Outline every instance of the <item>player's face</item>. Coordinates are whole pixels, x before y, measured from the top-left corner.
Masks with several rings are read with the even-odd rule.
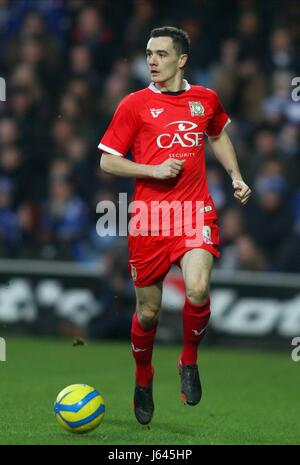
[[[182,69],[187,59],[187,55],[181,54],[179,56],[174,47],[172,37],[158,37],[156,38],[152,38],[148,41],[146,53],[147,57],[147,62],[150,72],[152,81],[155,83],[160,83],[168,81],[174,78]]]

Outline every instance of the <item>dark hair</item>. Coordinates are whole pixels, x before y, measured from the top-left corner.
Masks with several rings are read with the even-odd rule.
[[[163,37],[171,37],[173,41],[174,47],[178,55],[183,54],[189,54],[190,48],[190,39],[187,33],[181,29],[174,27],[168,26],[156,28],[151,31],[150,38]]]

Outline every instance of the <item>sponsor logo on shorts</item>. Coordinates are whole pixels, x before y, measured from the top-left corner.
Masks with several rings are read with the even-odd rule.
[[[136,267],[132,266],[134,265],[129,265],[131,266],[131,274],[132,278],[134,281],[137,280],[137,274]]]
[[[213,244],[212,240],[211,239],[211,228],[209,226],[205,225],[203,227],[203,242],[207,244]]]

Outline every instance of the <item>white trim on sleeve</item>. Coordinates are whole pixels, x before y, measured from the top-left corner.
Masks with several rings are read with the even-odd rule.
[[[101,143],[98,146],[98,148],[104,151],[114,155],[121,156],[125,156],[119,152],[118,152],[115,150]]]

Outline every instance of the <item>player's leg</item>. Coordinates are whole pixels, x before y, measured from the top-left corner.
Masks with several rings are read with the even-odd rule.
[[[206,250],[198,248],[199,249],[193,249],[185,253],[181,260],[181,267],[186,290],[186,299],[183,311],[184,341],[184,347],[182,357],[182,361],[186,364],[192,364],[197,362],[197,350],[199,343],[203,338],[210,315],[210,307],[209,290],[210,280],[213,263],[213,257],[211,253]]]
[[[162,282],[155,285],[147,287],[135,287],[136,295],[136,311],[133,316],[131,334],[132,351],[136,364],[136,376],[137,382],[140,386],[144,387],[148,386],[153,376],[152,357],[153,344],[156,332],[162,297]]]
[[[135,413],[136,417],[140,423],[145,424],[149,423],[152,419],[154,408],[152,389],[152,382],[154,371],[152,364],[152,355],[154,340],[156,332],[162,297],[162,282],[155,285],[147,287],[135,287],[137,304],[136,311],[133,316],[132,323],[131,336],[132,352],[136,365],[136,382],[134,400]]]
[[[162,296],[162,291],[163,281],[162,281],[154,285],[146,287],[135,287],[136,298],[137,306],[137,313],[138,319],[141,325],[146,329],[150,328],[157,324],[159,316],[161,306]]]
[[[186,290],[186,298],[182,314],[183,324],[183,351],[179,359],[179,366],[182,384],[181,388],[183,401],[191,405],[195,405],[201,400],[201,387],[197,365],[197,353],[199,345],[204,336],[205,332],[210,316],[210,304],[209,291],[210,279],[213,262],[213,255],[206,250],[198,248],[187,251],[181,259],[180,263],[185,284]]]

